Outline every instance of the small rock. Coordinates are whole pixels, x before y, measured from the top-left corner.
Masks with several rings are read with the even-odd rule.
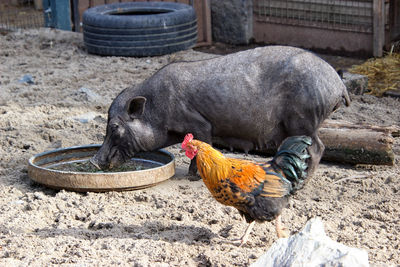
[[[44,194],[40,192],[36,192],[33,194],[34,198],[35,199],[40,200],[44,199]]]
[[[256,259],[257,258],[255,254],[252,254],[248,256],[250,257],[248,258],[252,259]]]
[[[14,200],[16,201],[11,201],[10,204],[13,205],[20,205],[26,203],[22,200]]]
[[[211,220],[207,223],[210,225],[217,224],[218,222],[218,220],[214,219]]]
[[[75,220],[81,221],[84,222],[88,219],[87,218],[85,215],[80,215],[76,214],[75,216]]]
[[[96,225],[96,221],[93,221],[89,223],[88,228],[90,229],[94,229],[95,225]]]
[[[182,214],[178,213],[173,214],[171,215],[171,219],[179,221],[182,221],[183,217]]]
[[[23,144],[23,149],[27,150],[32,146],[29,144],[25,144],[24,146]]]
[[[275,242],[263,256],[250,266],[252,267],[298,266],[329,266],[360,267],[369,266],[367,251],[361,249],[348,247],[333,240],[326,236],[321,218],[314,218],[309,220],[303,230],[299,233],[287,238],[282,238]]]
[[[343,75],[343,81],[348,91],[356,95],[360,95],[364,94],[365,90],[367,89],[368,83],[368,77],[364,75],[350,73],[348,72],[344,72]]]
[[[34,84],[34,81],[32,75],[28,74],[24,75],[18,82],[20,83],[33,84]]]
[[[238,253],[234,252],[229,255],[233,258],[236,258],[240,255]]]
[[[384,182],[386,184],[387,184],[391,183],[395,181],[391,176],[390,176],[386,178]]]
[[[90,113],[86,113],[75,117],[72,117],[72,119],[76,120],[82,123],[87,123],[93,120],[98,116],[99,116],[99,114],[92,112],[88,112]]]
[[[141,194],[134,196],[135,201],[138,202],[148,202],[149,200],[148,196],[146,195]]]
[[[111,223],[98,223],[95,221],[93,221],[89,223],[88,228],[94,230],[107,229],[111,229],[115,226]]]
[[[87,101],[92,102],[101,102],[101,96],[94,92],[90,89],[83,87],[82,87],[77,91],[80,93],[84,94],[85,97]]]
[[[227,226],[223,228],[219,231],[219,235],[225,238],[226,238],[230,236],[230,233],[229,233],[233,228],[233,226],[231,225],[227,225]]]

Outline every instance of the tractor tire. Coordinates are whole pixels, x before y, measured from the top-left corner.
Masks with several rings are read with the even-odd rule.
[[[87,9],[83,15],[83,34],[85,47],[89,53],[107,56],[134,56],[138,57],[162,55],[188,49],[194,46],[197,40],[197,20],[195,12],[192,6],[180,3],[166,2],[123,2],[97,6]]]

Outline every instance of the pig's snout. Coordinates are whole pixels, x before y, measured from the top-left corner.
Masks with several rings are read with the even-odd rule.
[[[125,162],[130,159],[127,157],[123,157],[123,153],[121,153],[116,149],[111,149],[110,153],[104,153],[105,150],[100,149],[89,161],[95,166],[99,169],[104,170],[110,169],[119,166]]]
[[[89,162],[95,166],[97,168],[101,170],[109,169],[111,164],[110,163],[100,152],[99,150],[94,156],[89,159]]]
[[[89,162],[93,165],[98,169],[101,170],[102,168],[100,166],[98,161],[94,155],[92,158],[90,158]]]

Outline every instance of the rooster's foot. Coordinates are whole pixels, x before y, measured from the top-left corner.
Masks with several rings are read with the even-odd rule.
[[[279,215],[276,219],[276,230],[278,238],[285,238],[289,237],[288,229],[283,225],[281,219],[281,215]]]
[[[247,240],[244,240],[240,238],[236,239],[230,240],[225,240],[224,243],[226,243],[239,247],[241,247],[246,244]]]
[[[255,221],[254,221],[250,223],[246,229],[244,235],[239,239],[235,239],[227,242],[229,243],[240,247],[247,243],[250,233],[251,232],[253,227],[255,223]]]

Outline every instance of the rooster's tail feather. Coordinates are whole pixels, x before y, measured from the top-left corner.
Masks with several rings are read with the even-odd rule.
[[[285,139],[280,146],[277,152],[272,161],[272,165],[276,168],[277,167],[283,172],[287,180],[291,181],[292,187],[292,192],[300,188],[304,181],[307,176],[307,170],[308,166],[306,161],[310,156],[307,149],[312,143],[311,137],[305,136],[293,136]]]

